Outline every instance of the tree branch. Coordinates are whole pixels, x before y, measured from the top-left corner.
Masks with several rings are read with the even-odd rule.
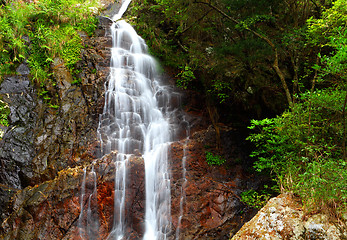
[[[210,10],[203,15],[203,16],[198,19],[188,27],[183,30],[180,34],[182,34],[189,30],[191,28],[202,20],[213,10],[211,8]]]
[[[268,38],[267,37],[260,34],[252,29],[248,27],[244,29],[250,32],[254,35],[265,41],[273,50],[275,55],[275,58],[273,63],[273,67],[281,82],[286,95],[287,100],[290,107],[293,107],[293,101],[287,84],[283,73],[279,67],[278,62],[278,52],[277,48],[273,42]],[[239,24],[240,22],[233,18],[217,7],[213,5],[209,2],[203,2],[197,1],[195,0],[193,3],[203,4],[208,6],[236,24]]]

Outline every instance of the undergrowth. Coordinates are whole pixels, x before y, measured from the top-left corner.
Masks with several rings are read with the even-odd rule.
[[[0,6],[0,75],[14,74],[15,70],[20,62],[27,61],[31,71],[32,80],[40,87],[39,94],[46,102],[50,102],[55,94],[49,89],[54,89],[56,84],[52,75],[51,65],[57,57],[63,59],[65,64],[70,71],[74,71],[74,66],[80,59],[80,52],[83,47],[81,38],[79,32],[84,32],[91,36],[96,28],[98,21],[95,16],[98,10],[98,2],[95,0],[90,1],[76,0],[48,0],[29,3],[21,1],[14,1],[9,4]]]
[[[258,159],[254,166],[257,171],[266,173],[276,178],[278,183],[284,190],[292,192],[298,195],[302,198],[305,208],[308,212],[325,210],[339,214],[346,212],[347,206],[347,163],[343,155],[343,150],[345,138],[345,120],[342,111],[343,104],[346,92],[333,89],[327,89],[301,95],[301,102],[295,104],[292,110],[272,119],[254,120],[249,128],[254,131],[247,139],[251,141],[256,145],[256,149],[251,156]]]

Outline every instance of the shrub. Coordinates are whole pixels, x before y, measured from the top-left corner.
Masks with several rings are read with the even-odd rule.
[[[206,161],[208,164],[209,165],[217,165],[219,166],[225,163],[226,162],[225,158],[221,157],[220,155],[216,155],[210,152],[206,152]]]
[[[247,139],[255,143],[256,149],[251,156],[257,158],[254,166],[257,171],[264,172],[274,175],[285,190],[294,192],[302,197],[305,207],[309,210],[317,210],[325,207],[338,206],[339,210],[344,209],[347,205],[347,173],[346,162],[343,158],[344,124],[346,124],[342,112],[343,103],[346,92],[339,89],[328,89],[310,93],[302,94],[300,103],[295,104],[294,108],[275,118],[259,120],[252,120],[250,129],[255,130]]]
[[[256,191],[252,189],[251,189],[241,193],[241,200],[246,204],[252,207],[259,209],[263,207],[267,202],[269,199],[271,195],[272,194],[266,193],[259,193]]]
[[[9,123],[8,122],[8,116],[10,113],[10,109],[6,103],[1,100],[0,101],[0,125],[2,125],[7,127]]]

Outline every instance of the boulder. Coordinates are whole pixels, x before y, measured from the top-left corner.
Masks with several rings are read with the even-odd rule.
[[[267,204],[248,222],[242,227],[232,239],[233,240],[263,240],[280,240],[284,239],[293,240],[306,240],[311,239],[330,240],[347,239],[347,231],[344,224],[339,226],[332,222],[327,215],[321,213],[308,216],[305,216],[301,203],[298,198],[289,193],[285,193],[269,200]]]

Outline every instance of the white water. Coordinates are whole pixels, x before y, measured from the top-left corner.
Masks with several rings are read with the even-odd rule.
[[[182,166],[182,177],[183,181],[181,187],[180,209],[176,231],[176,240],[179,240],[180,236],[181,222],[183,217],[184,211],[184,204],[186,200],[185,188],[187,184],[186,173],[186,165],[187,155],[188,145],[190,133],[190,127],[188,122],[184,121],[185,124],[186,122],[186,138],[183,145],[183,149]]]
[[[82,239],[96,239],[98,232],[98,225],[99,225],[98,221],[97,204],[96,205],[97,199],[97,191],[96,174],[94,170],[94,165],[88,174],[86,168],[84,168],[84,172],[81,190],[80,207],[81,211],[79,216],[78,223],[79,234]]]
[[[136,153],[142,154],[145,166],[145,186],[146,192],[145,221],[145,227],[144,240],[166,239],[171,230],[171,204],[170,179],[168,161],[168,151],[172,136],[170,120],[168,116],[172,113],[168,102],[170,98],[165,87],[160,86],[156,70],[156,62],[147,52],[147,47],[144,41],[126,21],[121,20],[114,23],[111,28],[113,43],[111,61],[110,75],[106,87],[104,112],[100,117],[98,135],[101,145],[102,154],[107,154],[117,149],[118,153],[115,163],[116,167],[115,181],[114,222],[112,231],[108,239],[127,239],[125,208],[125,198],[127,190],[127,169],[130,158]],[[118,14],[113,17],[114,21],[119,20],[131,1],[125,1]]]
[[[113,16],[112,20],[115,21],[116,21],[122,18],[123,15],[127,9],[131,1],[132,0],[126,0],[122,5],[118,13]]]

